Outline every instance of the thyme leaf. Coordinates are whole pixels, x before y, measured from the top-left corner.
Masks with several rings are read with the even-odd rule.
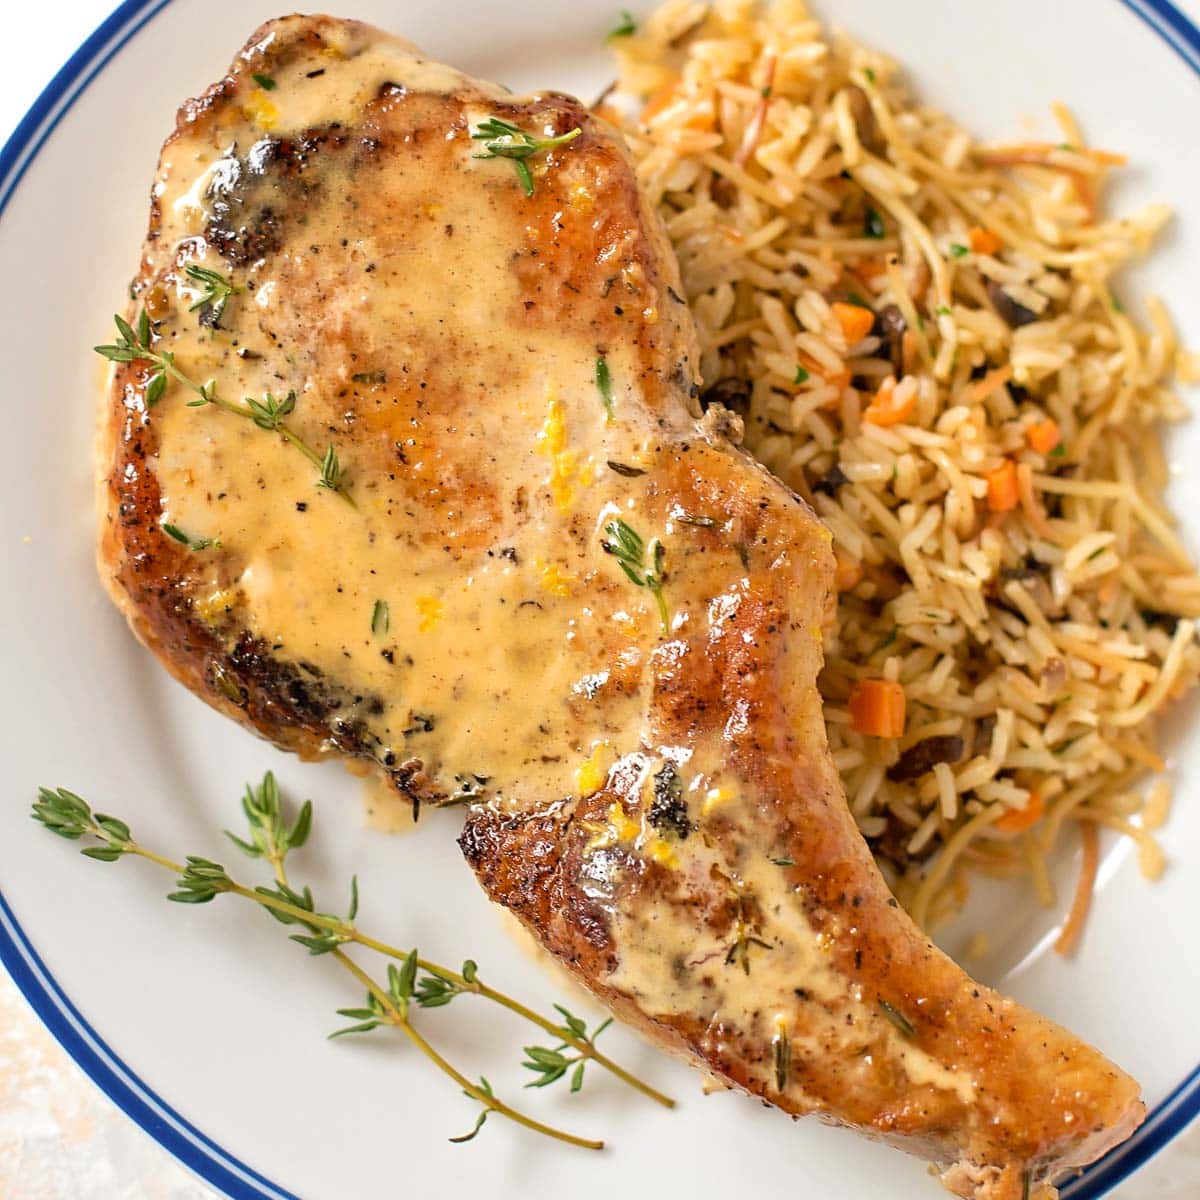
[[[614,405],[611,376],[609,368],[605,358],[601,355],[595,362],[595,380],[605,409],[607,422],[611,423],[614,418]]]
[[[563,1018],[562,1035],[573,1040],[565,1041],[554,1047],[528,1046],[524,1048],[525,1059],[521,1065],[539,1076],[525,1085],[530,1088],[543,1088],[556,1082],[571,1071],[569,1090],[573,1095],[583,1087],[585,1068],[590,1055],[583,1051],[573,1055],[566,1053],[572,1045],[580,1043],[594,1051],[596,1038],[613,1022],[611,1017],[600,1023],[589,1036],[586,1022],[561,1005],[555,1004],[555,1008]]]
[[[482,140],[486,152],[473,156],[480,159],[506,158],[513,162],[523,193],[530,198],[534,193],[534,180],[527,160],[536,155],[556,146],[565,145],[581,135],[582,128],[578,127],[563,134],[547,138],[533,135],[497,117],[491,117],[479,124],[471,134],[472,140]]]
[[[198,538],[192,537],[185,533],[177,526],[171,523],[163,522],[160,527],[166,535],[193,551],[202,551],[211,547],[221,547],[220,539],[206,538],[202,537]]]
[[[375,601],[371,622],[371,632],[377,636],[385,635],[388,631],[390,622],[390,609],[387,601],[380,599]]]
[[[906,1039],[911,1040],[915,1037],[915,1029],[906,1017],[895,1007],[881,998],[877,1003],[883,1014],[897,1029]]]
[[[615,557],[622,571],[635,586],[647,588],[654,595],[658,608],[664,634],[670,633],[670,617],[663,590],[665,549],[658,538],[653,538],[648,545],[628,523],[619,518],[604,525],[605,537],[601,542],[602,549]]]
[[[201,310],[201,322],[213,328],[219,327],[220,321],[230,298],[234,295],[245,291],[244,286],[234,284],[219,272],[195,263],[189,263],[185,268],[186,276],[201,288],[201,293],[198,299],[189,307],[189,311]]]
[[[779,1029],[772,1040],[773,1061],[776,1089],[781,1093],[785,1091],[788,1083],[791,1065],[791,1040],[783,1029]]]

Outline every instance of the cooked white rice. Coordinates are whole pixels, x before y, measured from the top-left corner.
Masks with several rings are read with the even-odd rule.
[[[855,815],[902,901],[927,925],[955,912],[967,895],[968,867],[1027,881],[1047,904],[1055,897],[1046,861],[1066,827],[1107,825],[1139,840],[1142,869],[1153,877],[1164,864],[1151,832],[1165,821],[1170,792],[1162,778],[1143,791],[1145,773],[1163,771],[1155,730],[1163,707],[1195,684],[1200,664],[1193,619],[1200,616],[1200,581],[1161,498],[1168,477],[1159,428],[1186,415],[1171,378],[1196,379],[1197,361],[1179,351],[1163,306],[1151,297],[1138,324],[1109,290],[1114,271],[1146,250],[1169,215],[1159,206],[1117,219],[1100,219],[1096,197],[1118,157],[1090,149],[1064,108],[1056,142],[985,148],[945,116],[919,105],[889,57],[824,31],[799,1],[698,4],[671,0],[614,45],[620,63],[617,89],[600,107],[627,131],[643,185],[665,219],[700,333],[708,395],[744,413],[747,446],[812,504],[834,533],[841,598],[821,683],[831,747]],[[900,738],[856,732],[848,699],[864,679],[893,680],[903,688],[906,714]]]

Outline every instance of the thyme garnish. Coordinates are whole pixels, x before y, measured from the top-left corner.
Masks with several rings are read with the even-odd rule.
[[[1031,1195],[1032,1177],[1032,1171],[1029,1167],[1023,1171],[1022,1178],[1022,1193],[1021,1200],[1030,1200]]]
[[[705,528],[713,528],[719,523],[713,517],[685,512],[672,512],[672,518],[682,524]]]
[[[616,558],[619,566],[629,580],[636,586],[648,588],[655,597],[664,633],[670,633],[670,617],[663,591],[663,564],[665,549],[658,538],[653,538],[648,545],[628,523],[619,518],[606,524],[603,531],[609,536],[601,541],[602,549]]]
[[[897,1029],[905,1038],[910,1040],[915,1037],[915,1029],[905,1016],[896,1008],[887,1001],[880,999],[877,1004],[883,1014]]]
[[[573,1056],[563,1053],[571,1047],[566,1041],[555,1047],[528,1046],[523,1049],[527,1059],[520,1065],[540,1076],[524,1086],[534,1088],[543,1088],[558,1081],[573,1067],[569,1089],[572,1094],[577,1093],[582,1088],[588,1056],[582,1052]],[[566,1029],[578,1039],[594,1050],[595,1040],[612,1022],[611,1016],[601,1022],[591,1034],[587,1033],[586,1023],[562,1006],[555,1003],[554,1008],[562,1015]]]
[[[776,1089],[781,1093],[786,1090],[791,1068],[791,1040],[782,1029],[778,1029],[772,1041],[772,1047]]]
[[[165,534],[185,546],[192,551],[202,551],[211,547],[220,547],[220,540],[211,538],[195,538],[186,534],[177,526],[171,523],[163,522],[160,527]]]
[[[390,622],[390,610],[387,600],[375,600],[371,622],[371,632],[377,636],[385,635],[388,631]]]
[[[410,1009],[441,1007],[467,992],[483,998],[538,1026],[576,1052],[578,1061],[593,1061],[648,1097],[670,1108],[674,1103],[594,1048],[596,1034],[580,1034],[578,1018],[559,1008],[567,1024],[543,1016],[480,980],[476,964],[468,959],[458,972],[420,957],[416,949],[402,950],[367,935],[357,928],[358,881],[351,881],[349,906],[345,918],[319,910],[309,886],[299,889],[290,882],[285,864],[288,854],[306,844],[312,829],[312,803],[306,802],[292,820],[287,819],[276,779],[269,771],[257,788],[248,786],[241,802],[249,836],[241,837],[227,831],[228,838],[242,853],[269,864],[275,881],[269,886],[248,887],[235,880],[220,862],[190,855],[181,864],[137,843],[125,821],[93,810],[80,796],[66,789],[40,789],[31,814],[50,831],[69,840],[89,839],[95,843],[82,848],[84,856],[108,863],[128,855],[143,858],[176,875],[176,886],[167,898],[177,903],[204,904],[226,893],[256,904],[281,923],[304,930],[291,936],[314,956],[329,955],[367,989],[366,1007],[338,1010],[356,1024],[336,1031],[335,1036],[364,1033],[387,1024],[394,1027],[489,1113],[496,1112],[534,1131],[584,1148],[600,1148],[603,1143],[575,1136],[542,1123],[507,1105],[488,1084],[476,1085],[449,1063],[414,1026]],[[341,948],[352,943],[396,961],[389,963],[386,986],[379,984]]]
[[[623,477],[630,478],[638,478],[648,473],[645,469],[635,467],[612,460],[607,460],[607,466],[615,473]]]
[[[610,40],[632,36],[637,31],[637,24],[630,10],[621,9],[620,14],[620,22],[607,36],[606,40]]]
[[[793,859],[786,857],[781,857],[777,858],[771,858],[770,861],[772,864],[782,868],[787,868],[795,866],[795,862]]]
[[[222,316],[230,298],[234,295],[245,291],[244,286],[234,284],[218,272],[195,263],[189,263],[185,268],[185,274],[203,289],[199,299],[189,307],[189,311],[205,310],[202,314],[202,322],[214,328],[218,327]]]
[[[606,359],[602,356],[597,358],[595,365],[595,380],[605,409],[607,422],[611,423],[614,418],[614,406],[611,375]]]
[[[330,445],[320,463],[320,475],[316,486],[336,492],[342,492],[343,471],[334,447]]]
[[[258,428],[278,433],[321,472],[316,485],[335,491],[352,507],[358,507],[344,486],[343,473],[332,445],[323,457],[287,424],[285,418],[295,410],[296,397],[293,391],[280,402],[267,392],[261,401],[248,397],[242,405],[218,396],[214,380],[201,385],[178,368],[173,352],[156,350],[152,344],[152,330],[148,314],[143,309],[138,318],[136,330],[118,314],[113,317],[119,336],[115,343],[93,347],[95,352],[115,363],[149,363],[153,369],[146,383],[144,396],[147,407],[152,407],[161,400],[171,379],[195,393],[197,398],[188,402],[188,406],[197,408],[212,405],[228,413],[252,421]]]
[[[745,975],[750,975],[750,960],[749,953],[751,945],[766,949],[772,949],[770,943],[756,936],[749,933],[743,922],[739,920],[736,936],[727,953],[724,961],[726,965],[741,965]]]
[[[485,1076],[481,1075],[479,1089],[483,1096],[483,1104],[473,1127],[468,1133],[447,1139],[453,1144],[464,1144],[471,1141],[481,1130],[492,1110],[489,1100],[494,1099],[494,1093],[491,1085]],[[464,1090],[464,1094],[473,1097],[476,1093]]]
[[[472,140],[484,140],[486,153],[473,155],[479,159],[506,158],[512,161],[524,194],[530,198],[534,193],[534,181],[527,159],[552,147],[566,144],[582,134],[582,128],[578,127],[558,136],[547,138],[534,136],[497,117],[492,117],[479,124],[471,134]]]
[[[277,82],[272,78],[263,74],[254,73],[250,76],[258,86],[264,90],[269,91],[275,90],[277,86]]]

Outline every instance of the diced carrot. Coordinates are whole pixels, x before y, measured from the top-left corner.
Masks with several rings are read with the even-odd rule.
[[[976,254],[993,255],[1000,249],[1001,243],[999,237],[993,232],[983,227],[977,226],[970,230],[970,240],[971,248]]]
[[[1044,803],[1039,792],[1035,790],[1030,792],[1029,799],[1021,809],[1011,809],[995,821],[994,826],[997,830],[1008,833],[1018,833],[1029,829],[1041,819],[1044,811]]]
[[[904,734],[906,706],[905,694],[899,683],[882,679],[863,679],[854,685],[849,698],[849,707],[852,729],[857,733],[886,738],[899,738]]]
[[[664,86],[651,95],[643,109],[639,119],[641,124],[647,124],[656,116],[667,108],[676,98],[680,82],[676,80]]]
[[[994,513],[1008,512],[1017,507],[1020,498],[1017,478],[1016,465],[1011,459],[1006,459],[1002,465],[986,475],[988,508]]]
[[[856,278],[871,292],[876,292],[882,288],[882,280],[886,279],[887,271],[886,259],[880,255],[864,259],[852,266],[847,266],[846,270]]]
[[[831,306],[832,311],[839,324],[848,345],[853,345],[863,340],[869,333],[874,324],[875,315],[872,310],[859,305],[835,301]]]
[[[847,592],[856,586],[864,577],[863,567],[859,560],[838,546],[834,551],[835,557],[835,587],[839,593]]]
[[[872,401],[863,413],[863,419],[868,422],[880,426],[888,427],[905,422],[912,416],[916,406],[917,393],[915,388],[908,389],[905,398],[897,403],[895,398],[896,384],[893,378],[887,377],[881,385]]]
[[[1051,418],[1047,418],[1030,426],[1026,431],[1027,440],[1031,448],[1040,454],[1049,454],[1061,443],[1061,434],[1057,423]]]

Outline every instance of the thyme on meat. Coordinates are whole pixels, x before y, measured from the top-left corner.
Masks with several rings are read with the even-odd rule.
[[[607,422],[611,423],[614,418],[614,405],[611,374],[606,359],[602,356],[597,358],[595,365],[595,381],[605,409]]]
[[[371,622],[371,632],[377,636],[383,636],[388,632],[390,623],[390,609],[387,601],[380,599],[375,601]]]
[[[655,596],[664,634],[670,633],[670,617],[663,590],[665,549],[658,538],[653,538],[648,545],[638,533],[622,518],[607,523],[603,528],[607,537],[601,540],[602,549],[615,557],[622,571],[635,586],[646,588]]]
[[[534,195],[534,180],[528,161],[532,157],[551,148],[567,144],[582,134],[582,128],[578,127],[563,134],[548,138],[535,136],[497,117],[492,117],[479,124],[471,134],[471,139],[484,141],[485,153],[474,155],[478,159],[508,158],[514,165],[522,190],[528,198]]]
[[[773,1060],[776,1088],[781,1093],[785,1091],[789,1080],[791,1065],[791,1040],[784,1029],[779,1028],[773,1038],[772,1043]]]
[[[878,1003],[880,1009],[884,1016],[894,1025],[904,1038],[911,1040],[915,1037],[915,1029],[906,1017],[894,1006],[881,998]]]
[[[264,74],[255,73],[250,76],[258,86],[264,90],[269,91],[275,90],[278,85],[274,79]]]
[[[219,539],[189,536],[177,526],[171,523],[163,522],[160,527],[165,534],[174,540],[185,546],[192,551],[198,552],[210,548],[219,548],[221,544]]]
[[[120,364],[147,363],[152,369],[146,382],[144,394],[147,407],[152,409],[162,398],[171,379],[195,393],[197,398],[188,402],[188,407],[214,406],[230,414],[249,420],[261,429],[279,434],[315,466],[319,473],[316,485],[336,492],[352,507],[357,507],[345,486],[342,469],[332,445],[321,455],[288,424],[286,418],[295,410],[296,396],[292,391],[281,401],[268,392],[261,401],[248,397],[242,405],[217,395],[215,380],[200,384],[179,369],[173,352],[155,349],[152,342],[153,332],[148,314],[143,310],[138,318],[136,328],[119,315],[114,316],[118,337],[116,342],[94,347],[95,352],[112,362]]]
[[[231,296],[245,291],[244,286],[234,284],[218,272],[195,263],[189,263],[185,268],[185,274],[202,289],[199,298],[189,307],[189,311],[201,310],[202,322],[214,328],[218,327]]]
[[[367,935],[356,926],[359,897],[357,879],[352,879],[345,917],[319,909],[310,887],[295,887],[287,874],[287,856],[308,842],[313,823],[311,801],[289,819],[275,778],[269,771],[257,787],[247,786],[241,802],[247,828],[244,836],[225,833],[237,850],[270,866],[271,884],[247,887],[232,877],[223,864],[201,856],[187,856],[181,864],[138,843],[124,820],[93,810],[84,799],[66,789],[40,789],[31,815],[51,832],[70,840],[88,839],[83,855],[108,863],[127,856],[140,857],[176,875],[176,885],[166,898],[177,903],[205,904],[226,893],[254,903],[284,925],[298,928],[290,937],[314,956],[329,955],[367,990],[366,1006],[338,1010],[355,1024],[335,1031],[335,1037],[366,1033],[383,1026],[393,1026],[484,1109],[484,1114],[497,1113],[534,1131],[587,1149],[603,1145],[541,1123],[502,1101],[489,1086],[475,1085],[434,1048],[414,1025],[412,1009],[442,1007],[468,992],[503,1007],[562,1042],[557,1052],[573,1050],[572,1064],[593,1062],[654,1101],[672,1108],[673,1102],[598,1051],[594,1043],[599,1030],[588,1036],[577,1018],[559,1008],[565,1023],[545,1017],[481,981],[476,963],[468,959],[458,972],[419,956],[417,949],[401,949]],[[352,943],[395,961],[388,964],[386,985],[378,982],[342,950]]]
[[[746,918],[745,907],[742,897],[737,896],[737,916],[734,927],[735,935],[724,960],[726,965],[740,965],[746,975],[750,974],[750,949],[753,945],[763,949],[772,949],[770,943],[751,933],[749,923]]]

